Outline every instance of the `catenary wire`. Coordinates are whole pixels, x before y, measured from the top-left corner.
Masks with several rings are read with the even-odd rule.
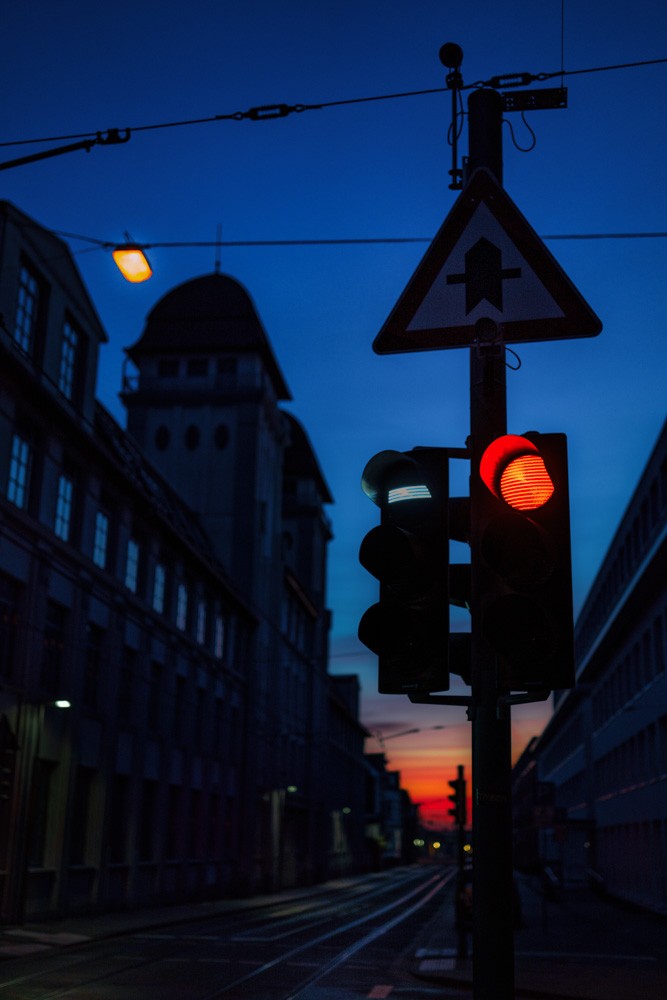
[[[290,106],[282,104],[267,105],[259,108],[252,108],[245,112],[236,112],[172,122],[155,123],[147,125],[135,126],[125,129],[128,133],[206,123],[210,123],[223,120],[262,120],[269,118],[285,117],[289,114],[340,106],[449,92],[450,87],[439,87],[403,92],[344,99],[313,104],[299,104]],[[667,63],[667,58],[662,58],[608,66],[602,66],[566,71],[562,68],[554,72],[537,74],[531,79],[542,82],[555,77],[622,69]],[[7,141],[0,143],[0,147],[87,138],[100,135],[104,130],[97,130],[88,132],[28,139]],[[478,81],[458,89],[467,90],[487,86],[489,81]]]
[[[201,247],[231,247],[345,245],[431,243],[434,237],[380,237],[376,238],[337,238],[278,240],[231,240],[138,242],[131,244],[144,249]],[[651,232],[600,233],[566,234],[547,234],[540,237],[544,240],[620,239],[633,238],[667,238],[667,231]],[[110,249],[119,246],[119,241],[104,240],[55,230],[51,230],[52,235],[90,242],[96,244],[92,249]]]

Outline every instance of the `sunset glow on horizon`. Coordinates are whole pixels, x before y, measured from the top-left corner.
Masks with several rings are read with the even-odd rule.
[[[366,739],[366,753],[384,753],[388,771],[400,771],[400,786],[408,792],[413,803],[419,803],[419,819],[422,825],[437,830],[451,827],[454,823],[448,812],[452,804],[447,797],[453,792],[448,782],[457,778],[457,766],[464,765],[467,784],[468,827],[472,816],[472,782],[471,727],[462,708],[445,706],[415,705],[400,696],[367,695],[366,702],[369,708],[363,723],[373,735]],[[551,700],[514,707],[512,718],[512,764],[516,761],[532,737],[540,734],[551,714]]]

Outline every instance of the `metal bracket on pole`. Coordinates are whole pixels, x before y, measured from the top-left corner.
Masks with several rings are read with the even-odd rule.
[[[540,702],[546,700],[552,692],[550,689],[542,689],[531,692],[504,695],[500,695],[497,700],[497,712],[498,718],[503,718],[508,717],[510,707],[513,705]]]
[[[409,699],[412,703],[423,704],[458,705],[468,707],[472,706],[472,698],[469,696],[443,695],[431,694],[408,694]]]

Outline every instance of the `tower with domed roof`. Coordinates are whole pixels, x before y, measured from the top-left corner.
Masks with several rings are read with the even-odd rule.
[[[257,592],[269,586],[280,536],[281,464],[288,431],[286,416],[278,408],[279,401],[291,399],[290,394],[252,300],[240,283],[225,274],[213,273],[184,282],[163,296],[149,313],[141,338],[125,351],[138,373],[125,378],[122,398],[127,410],[128,430],[149,457],[199,517],[224,568],[254,600],[264,606],[267,595]]]
[[[282,402],[291,398],[261,321],[247,291],[232,277],[215,273],[186,281],[163,296],[149,313],[141,338],[125,351],[136,372],[126,371],[122,399],[127,409],[127,430],[199,520],[226,575],[255,615],[256,625],[242,646],[234,645],[232,667],[247,680],[245,784],[250,812],[248,849],[256,862],[252,883],[265,889],[311,881],[327,870],[329,843],[327,794],[323,780],[331,686],[327,670],[329,615],[326,605],[326,549],[332,533],[323,507],[332,499],[307,435],[294,416],[279,409]],[[352,724],[357,738],[360,730],[355,718]]]

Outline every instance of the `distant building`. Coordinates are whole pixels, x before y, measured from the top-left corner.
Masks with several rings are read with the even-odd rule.
[[[577,685],[572,691],[556,693],[554,715],[538,740],[531,742],[514,769],[515,807],[515,863],[529,867],[544,863],[561,872],[565,880],[588,878],[617,897],[667,913],[667,427],[665,423],[580,614],[575,629]]]
[[[343,876],[359,870],[359,858],[363,859],[362,867],[367,871],[370,867],[365,852],[366,794],[366,770],[363,752],[364,740],[368,733],[358,722],[359,694],[359,681],[356,675],[330,676],[326,768],[330,814],[321,832],[328,843],[328,854],[324,869],[329,876]],[[334,836],[327,834],[327,825]]]
[[[375,868],[412,862],[416,855],[414,840],[418,834],[418,807],[412,803],[409,794],[400,784],[400,772],[387,770],[385,753],[368,753],[366,757],[368,774],[367,779],[366,836],[369,866]]]
[[[150,313],[142,337],[129,349],[122,396],[129,417],[125,432],[94,396],[100,346],[107,338],[66,245],[8,203],[0,202],[0,731],[2,766],[0,810],[0,919],[127,907],[302,884],[363,866],[363,847],[358,832],[364,792],[364,769],[357,704],[327,672],[326,548],[332,532],[324,508],[332,499],[303,427],[278,407],[290,395],[251,300],[236,280],[216,273],[189,281],[165,295]],[[326,778],[335,760],[336,787]]]

